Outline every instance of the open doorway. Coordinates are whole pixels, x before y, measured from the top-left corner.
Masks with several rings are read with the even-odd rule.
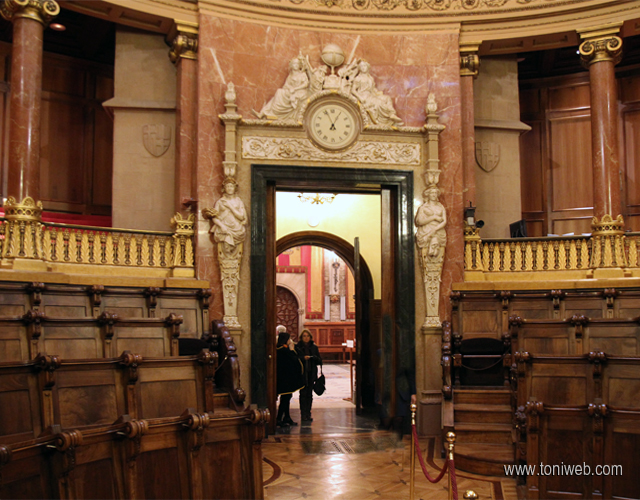
[[[362,290],[359,299],[356,295],[354,271],[354,247],[334,234],[317,231],[291,232],[277,241],[276,284],[277,295],[276,310],[277,323],[285,327],[295,342],[304,330],[308,330],[323,360],[327,391],[320,397],[314,398],[314,407],[333,408],[353,408],[361,406],[374,407],[372,396],[375,390],[375,363],[371,354],[377,352],[381,334],[379,320],[371,322],[371,311],[380,311],[371,304],[374,300],[374,282],[365,260],[361,261]],[[358,306],[367,320],[361,321],[358,338],[356,334],[356,300],[367,300],[366,304]],[[278,192],[279,207],[285,205],[287,196],[281,197]],[[294,396],[291,408],[296,408],[297,401]],[[360,198],[349,202],[356,203],[364,201]],[[380,200],[367,200],[375,205]],[[340,256],[346,254],[346,260]],[[345,197],[354,195],[339,195]]]
[[[251,229],[252,233],[251,264],[252,401],[259,406],[269,408],[272,414],[276,415],[275,368],[276,289],[276,257],[282,250],[301,244],[313,243],[305,240],[289,244],[277,252],[276,237],[276,193],[281,191],[374,194],[380,199],[380,248],[378,255],[380,262],[380,347],[375,350],[379,357],[378,370],[380,388],[378,398],[384,411],[393,414],[396,399],[395,381],[398,373],[406,369],[414,370],[415,360],[415,309],[414,242],[412,229],[413,207],[413,171],[352,168],[301,167],[277,165],[252,165]],[[363,275],[358,251],[351,253],[346,249],[339,256],[346,262],[352,259],[357,295],[367,288],[357,285]],[[371,353],[362,356],[363,343],[356,342],[356,350],[360,361],[355,380],[362,380],[362,360],[370,359]],[[360,310],[356,312],[356,322],[369,320],[369,312]],[[366,398],[364,389],[361,398],[356,395],[356,406]],[[358,222],[363,226],[369,223],[366,217]],[[357,303],[368,305],[370,297]],[[348,245],[356,248],[360,245],[355,242]]]

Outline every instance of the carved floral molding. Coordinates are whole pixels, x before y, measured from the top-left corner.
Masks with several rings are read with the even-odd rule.
[[[361,141],[349,150],[335,153],[326,152],[316,148],[310,140],[299,138],[285,138],[250,136],[242,137],[242,157],[246,159],[295,160],[302,160],[332,162],[353,162],[373,164],[381,164],[419,166],[422,157],[421,144],[416,144],[370,141]]]
[[[287,3],[304,6],[363,11],[391,11],[397,9],[413,11],[425,10],[434,11],[458,11],[493,10],[497,9],[512,10],[525,7],[531,4],[543,4],[555,6],[576,2],[569,0],[271,0],[270,3]]]

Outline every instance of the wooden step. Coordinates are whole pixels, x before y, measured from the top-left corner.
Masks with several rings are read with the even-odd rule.
[[[478,404],[505,405],[509,406],[511,403],[511,392],[507,389],[500,388],[484,389],[479,388],[475,389],[463,389],[455,388],[453,392],[455,405],[462,404]]]
[[[456,444],[455,449],[455,467],[457,469],[478,474],[496,476],[504,478],[504,465],[510,465],[514,464],[514,449],[513,445],[492,444]]]
[[[484,423],[511,424],[512,420],[512,411],[510,406],[506,405],[474,404],[456,404],[454,407],[454,420],[456,425],[459,423]]]
[[[512,424],[472,423],[461,423],[455,424],[454,429],[456,436],[456,443],[464,444],[477,443],[512,445]]]

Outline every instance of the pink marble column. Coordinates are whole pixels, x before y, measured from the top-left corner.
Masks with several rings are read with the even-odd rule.
[[[176,153],[175,176],[175,212],[181,212],[186,210],[193,211],[197,210],[196,204],[197,190],[195,170],[196,161],[197,119],[197,45],[198,41],[197,34],[192,31],[185,32],[179,31],[173,39],[170,57],[176,65],[177,73],[176,120]]]
[[[43,32],[44,27],[59,11],[58,5],[52,1],[36,0],[25,5],[12,0],[7,0],[2,4],[1,11],[4,18],[13,21],[13,37],[11,77],[10,121],[8,167],[8,194],[20,201],[28,195],[38,201],[40,189],[39,183],[40,125],[42,82],[42,66]]]
[[[580,45],[580,54],[584,65],[588,67],[590,75],[592,145],[592,157],[594,200],[594,214],[600,221],[606,213],[614,219],[622,212],[620,182],[617,99],[617,85],[615,77],[614,67],[620,60],[622,53],[622,40],[613,34],[598,32],[594,36],[590,33],[581,33],[582,38],[587,40]]]
[[[476,205],[475,161],[475,133],[474,92],[473,81],[478,76],[479,60],[477,53],[478,45],[460,46],[460,80],[461,102],[461,123],[462,145],[463,179],[463,206]]]

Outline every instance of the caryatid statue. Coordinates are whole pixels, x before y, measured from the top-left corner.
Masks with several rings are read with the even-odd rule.
[[[238,287],[241,261],[243,252],[243,245],[246,234],[246,230],[248,223],[248,218],[244,204],[237,194],[237,183],[233,177],[227,177],[223,182],[223,195],[215,204],[213,209],[203,209],[203,216],[211,220],[211,232],[217,245],[223,293],[224,309],[224,321],[227,327],[234,328],[242,327],[238,322],[237,309]]]

